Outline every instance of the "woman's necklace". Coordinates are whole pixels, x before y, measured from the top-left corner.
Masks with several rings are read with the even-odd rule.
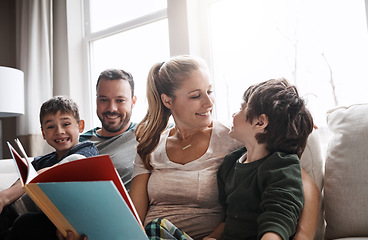
[[[191,147],[192,145],[193,144],[189,144],[185,146],[181,149],[184,150],[185,150]]]

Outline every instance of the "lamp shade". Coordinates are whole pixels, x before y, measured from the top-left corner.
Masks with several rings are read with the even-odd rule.
[[[0,118],[17,116],[23,114],[24,114],[24,73],[17,69],[6,67],[0,66]]]

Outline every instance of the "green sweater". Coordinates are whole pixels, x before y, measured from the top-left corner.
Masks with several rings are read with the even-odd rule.
[[[222,240],[247,239],[259,239],[267,232],[273,232],[279,234],[284,240],[292,238],[295,233],[298,219],[304,204],[304,195],[301,174],[300,160],[296,154],[288,154],[276,152],[254,162],[243,164],[238,161],[240,157],[246,153],[246,148],[241,148],[226,156],[218,172],[219,199],[226,212],[225,227]]]

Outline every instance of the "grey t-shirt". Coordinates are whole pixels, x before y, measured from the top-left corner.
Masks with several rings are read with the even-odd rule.
[[[101,155],[105,154],[109,155],[120,177],[124,184],[126,189],[130,190],[131,178],[133,171],[133,164],[136,153],[136,149],[137,143],[134,131],[136,126],[136,123],[131,123],[129,127],[126,131],[119,135],[112,137],[103,137],[97,133],[98,127],[90,130],[80,135],[79,141],[81,142],[87,140],[93,142]]]

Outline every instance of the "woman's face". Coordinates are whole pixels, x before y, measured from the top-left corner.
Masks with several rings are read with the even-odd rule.
[[[165,96],[163,99],[165,106],[170,109],[176,125],[181,128],[186,129],[191,129],[207,127],[212,123],[212,113],[214,102],[214,98],[212,88],[212,84],[210,81],[207,71],[199,69],[193,72],[189,78],[185,79],[182,85],[175,93],[175,99]]]

